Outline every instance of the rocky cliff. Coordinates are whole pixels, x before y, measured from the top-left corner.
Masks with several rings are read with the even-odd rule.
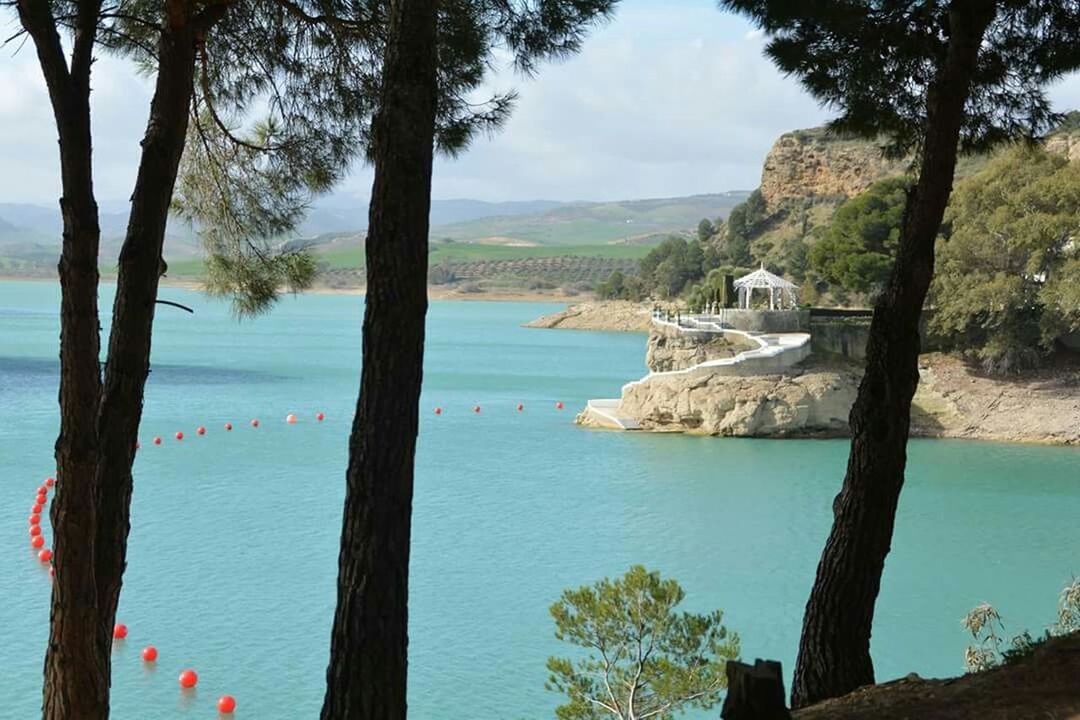
[[[723,436],[839,436],[847,433],[847,417],[857,389],[859,374],[855,368],[835,368],[808,366],[783,375],[727,376],[718,374],[690,377],[684,375],[654,376],[625,387],[617,413],[621,417],[635,418],[643,430],[662,431],[680,431]]]
[[[739,342],[730,338],[708,333],[697,335],[686,333],[678,333],[672,330],[654,328],[649,337],[646,350],[646,364],[650,371],[661,372],[685,369],[707,361],[732,357],[746,350],[753,349],[752,344]]]
[[[822,128],[787,132],[775,142],[765,159],[761,180],[760,190],[770,212],[775,211],[789,201],[810,199],[841,200],[857,194],[879,179],[904,173],[905,162],[885,160],[878,146],[868,141],[837,138],[829,134]]]

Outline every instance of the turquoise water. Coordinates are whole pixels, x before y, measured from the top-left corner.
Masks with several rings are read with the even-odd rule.
[[[414,718],[549,718],[558,698],[544,690],[545,658],[560,651],[546,610],[562,589],[623,572],[630,563],[643,563],[681,580],[690,610],[725,609],[727,624],[742,636],[744,656],[778,658],[790,674],[805,602],[845,464],[847,444],[841,441],[762,441],[620,434],[579,429],[571,419],[588,398],[616,395],[620,384],[643,373],[642,336],[521,329],[520,323],[552,309],[544,305],[470,302],[431,305],[414,517],[410,610],[410,709]],[[321,702],[333,605],[347,434],[357,391],[362,300],[347,296],[289,297],[269,317],[237,324],[223,304],[171,288],[161,296],[193,305],[196,315],[160,309],[136,475],[129,560],[119,617],[131,633],[114,651],[114,718],[135,719],[214,717],[217,696],[229,692],[238,698],[237,719],[316,718]],[[877,615],[872,648],[880,680],[913,671],[929,676],[962,671],[962,615],[981,600],[996,603],[1012,633],[1052,622],[1058,591],[1080,567],[1080,449],[943,441],[912,442],[908,478]],[[49,577],[28,546],[25,520],[36,488],[51,470],[56,427],[58,289],[48,284],[0,282],[0,602],[0,704],[4,717],[30,718],[39,713],[41,665],[47,633]],[[187,666],[201,675],[196,693],[181,694],[175,678]],[[138,654],[149,643],[160,650],[156,668],[146,669]],[[301,417],[295,426],[283,422],[290,411]]]

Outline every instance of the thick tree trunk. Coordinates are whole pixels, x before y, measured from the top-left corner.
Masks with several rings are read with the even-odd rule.
[[[436,0],[397,0],[391,4],[390,35],[384,66],[384,84],[374,137],[375,174],[366,243],[367,289],[363,334],[363,363],[359,398],[351,438],[339,566],[337,607],[333,627],[322,720],[403,720],[406,716],[407,610],[410,531],[414,465],[422,372],[428,251],[428,235],[436,95]]]
[[[870,644],[872,619],[904,477],[911,402],[918,382],[919,318],[933,272],[934,244],[951,191],[964,110],[982,37],[997,8],[993,0],[953,0],[949,14],[950,35],[947,54],[927,98],[927,122],[919,178],[908,199],[896,262],[885,291],[876,306],[867,346],[867,365],[850,418],[852,440],[847,472],[841,492],[834,501],[834,523],[822,555],[806,610],[793,686],[792,705],[797,708],[846,693],[874,681]]]
[[[63,242],[58,271],[61,285],[60,431],[56,446],[57,483],[50,513],[53,530],[53,563],[55,568],[42,709],[46,718],[107,718],[109,669],[95,647],[97,607],[93,557],[96,495],[93,481],[98,451],[94,427],[101,383],[99,364],[98,268],[97,261],[100,233],[92,180],[90,108],[90,70],[101,1],[79,4],[70,69],[67,64],[49,3],[39,0],[19,0],[19,19],[33,40],[48,90],[58,131],[62,188]]]
[[[114,623],[126,560],[132,489],[132,468],[151,351],[151,335],[168,211],[185,142],[194,83],[197,24],[191,13],[191,2],[172,0],[163,21],[164,28],[159,41],[158,73],[136,181],[125,240],[120,253],[118,279],[103,387],[96,428],[100,446],[97,480],[99,496],[95,556],[99,613],[98,636],[102,657],[108,661],[112,641],[110,631]]]

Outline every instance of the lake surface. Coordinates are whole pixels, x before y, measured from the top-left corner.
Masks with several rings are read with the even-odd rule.
[[[445,302],[431,305],[415,500],[410,602],[410,717],[491,720],[550,717],[559,697],[544,691],[546,657],[561,652],[547,610],[563,589],[621,573],[636,562],[680,580],[689,610],[725,609],[727,625],[741,635],[744,658],[779,658],[790,678],[804,606],[846,462],[846,441],[743,440],[621,434],[574,427],[573,415],[590,397],[609,397],[643,372],[643,336],[519,328],[552,306],[513,303]],[[131,633],[114,651],[113,716],[119,720],[212,717],[219,694],[237,696],[237,719],[316,718],[321,704],[332,616],[348,432],[357,393],[362,299],[350,296],[287,297],[270,316],[237,324],[226,305],[189,292],[166,288],[161,297],[192,305],[196,315],[160,308],[136,474],[129,559],[119,616]],[[1080,449],[916,440],[875,622],[873,649],[879,680],[915,671],[927,676],[959,673],[965,639],[959,618],[982,600],[996,604],[1010,633],[1040,630],[1054,619],[1058,591],[1080,568]],[[49,577],[29,548],[25,520],[36,488],[52,471],[57,419],[58,287],[43,283],[0,283],[0,651],[0,706],[5,717],[31,718],[40,713],[41,668],[47,634]],[[181,694],[175,678],[185,666],[200,672],[195,694]],[[145,668],[138,654],[149,643],[160,650],[156,668]],[[111,307],[111,288],[103,289],[102,307]]]

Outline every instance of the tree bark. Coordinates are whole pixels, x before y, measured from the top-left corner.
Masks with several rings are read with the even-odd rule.
[[[981,40],[997,9],[993,0],[953,0],[949,10],[949,38],[946,55],[927,96],[926,129],[918,181],[908,196],[897,257],[885,290],[876,305],[868,339],[866,370],[850,415],[852,441],[844,487],[834,501],[834,523],[818,567],[815,582],[807,604],[793,686],[792,705],[797,708],[846,693],[875,681],[870,651],[871,626],[884,563],[891,544],[895,515],[903,482],[912,398],[918,383],[919,319],[933,271],[935,241],[951,191],[964,112]]]
[[[436,0],[397,0],[392,3],[380,107],[374,129],[374,181],[366,242],[367,286],[363,332],[363,362],[357,411],[352,429],[339,565],[337,604],[332,635],[322,720],[403,720],[406,716],[407,610],[410,531],[415,448],[418,425],[427,293],[428,231],[437,88],[436,63]]]
[[[55,450],[57,482],[49,517],[54,530],[53,563],[55,567],[42,709],[46,718],[106,718],[109,681],[108,667],[95,648],[97,609],[93,554],[96,503],[94,480],[97,452],[94,425],[101,382],[98,362],[100,345],[97,298],[98,280],[97,258],[100,236],[98,213],[92,181],[90,106],[90,72],[101,1],[79,3],[70,69],[66,61],[49,3],[42,0],[19,0],[19,20],[33,40],[49,94],[58,133],[63,197],[60,201],[63,225],[62,251],[58,269],[61,286],[60,389],[60,430]]]
[[[133,485],[132,468],[151,351],[151,336],[168,212],[185,143],[194,86],[196,48],[205,29],[192,13],[192,4],[183,0],[169,1],[159,41],[157,77],[134,190],[126,235],[120,254],[118,279],[103,387],[96,427],[101,449],[96,475],[99,497],[95,557],[99,613],[98,636],[102,657],[108,659],[125,564]]]

